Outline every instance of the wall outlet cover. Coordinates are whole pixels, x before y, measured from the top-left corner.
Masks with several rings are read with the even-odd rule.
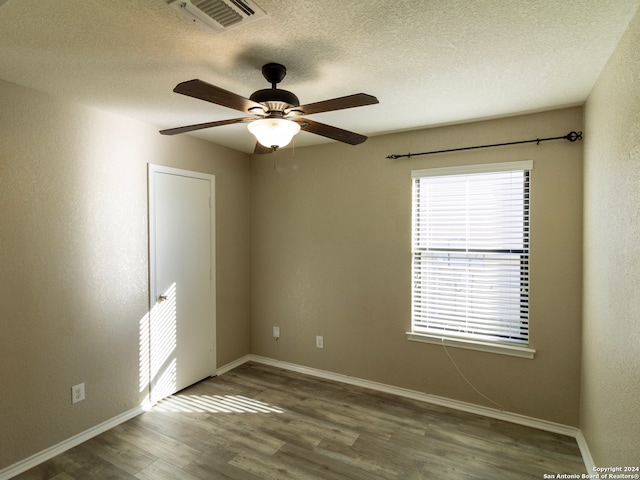
[[[84,382],[80,384],[76,385],[71,388],[72,398],[72,404],[74,404],[84,400],[85,398],[85,387]]]

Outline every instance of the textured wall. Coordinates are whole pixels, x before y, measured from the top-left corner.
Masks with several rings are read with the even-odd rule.
[[[217,308],[218,343],[217,356],[219,366],[249,353],[249,160],[249,156],[191,138],[169,138],[160,136],[152,126],[60,101],[34,91],[0,81],[0,306],[0,470],[7,466],[139,405],[148,392],[140,391],[139,324],[148,307],[147,161],[216,174],[218,304]],[[86,384],[86,401],[71,406],[70,387],[81,382]]]
[[[638,466],[640,459],[640,47],[640,11],[632,21],[588,99],[585,109],[585,128],[587,132],[585,151],[585,224],[583,369],[580,424],[597,466]]]
[[[570,425],[577,425],[579,404],[582,241],[582,144],[560,141],[387,161],[386,155],[561,135],[582,128],[582,108],[573,109],[370,138],[358,148],[336,144],[279,152],[274,156],[253,157],[252,168],[252,353],[464,401],[494,406],[475,393],[460,377],[441,346],[407,341],[405,332],[410,329],[410,270],[411,168],[533,159],[531,203],[532,241],[531,252],[531,345],[538,353],[533,360],[460,349],[448,349],[468,378],[486,395],[503,405],[505,410]],[[281,326],[281,337],[276,347],[272,334],[272,325]],[[315,335],[324,335],[325,349],[315,349]]]

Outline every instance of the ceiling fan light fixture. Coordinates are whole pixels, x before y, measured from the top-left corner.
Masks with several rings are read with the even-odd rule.
[[[256,120],[248,124],[248,129],[250,133],[254,135],[259,143],[265,147],[270,148],[281,148],[289,144],[292,139],[301,129],[300,125],[296,122],[282,118],[265,118]]]
[[[263,77],[271,84],[271,88],[256,91],[248,98],[236,94],[198,79],[181,82],[173,90],[174,92],[211,103],[254,115],[254,119],[245,117],[166,129],[159,132],[164,135],[171,135],[199,130],[207,128],[240,123],[248,123],[248,129],[257,139],[253,154],[266,154],[289,144],[291,140],[300,130],[351,145],[358,145],[367,140],[366,136],[304,118],[308,115],[370,105],[379,103],[376,97],[362,93],[301,105],[298,99],[293,93],[277,88],[277,84],[286,76],[286,69],[282,64],[269,63],[262,66]],[[236,3],[242,0],[196,0],[200,1],[231,1]]]

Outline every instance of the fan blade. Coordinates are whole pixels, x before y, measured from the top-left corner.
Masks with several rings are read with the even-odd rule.
[[[265,111],[265,107],[259,103],[255,102],[251,100],[198,79],[186,81],[179,84],[174,88],[174,92],[213,103],[244,112],[251,113],[251,109],[259,109],[261,113]]]
[[[261,144],[258,142],[256,142],[256,145],[254,150],[254,154],[269,154],[274,152],[273,148],[266,147]]]
[[[292,120],[300,124],[302,130],[349,144],[354,145],[360,144],[367,140],[366,136],[318,122],[310,120],[306,118],[296,118]]]
[[[376,97],[362,93],[356,94],[318,102],[291,108],[287,112],[291,111],[296,112],[301,111],[303,115],[308,115],[318,113],[338,110],[363,106],[380,103]]]
[[[254,120],[254,118],[238,118],[234,119],[210,122],[174,128],[162,130],[159,132],[164,135],[173,135],[197,130],[226,125],[240,123],[246,123],[250,122]]]

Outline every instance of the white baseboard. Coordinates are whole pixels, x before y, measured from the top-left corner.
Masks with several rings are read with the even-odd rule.
[[[48,448],[6,468],[0,470],[0,480],[8,480],[62,453],[142,413],[146,409],[142,406],[140,406],[106,421],[58,444]],[[247,355],[216,369],[216,375],[221,375],[245,363],[249,360],[249,355]]]
[[[244,359],[264,364],[318,377],[371,389],[437,405],[509,422],[575,438],[579,447],[588,472],[593,473],[593,462],[587,446],[586,440],[578,428],[510,412],[501,411],[487,407],[411,390],[340,374],[272,359],[255,355],[249,355]]]
[[[143,412],[142,406],[130,410],[97,425],[58,444],[48,448],[4,469],[0,470],[0,480],[8,480],[60,454],[102,433],[138,415]]]
[[[592,473],[595,466],[585,438],[578,428],[514,413],[502,411],[482,406],[416,391],[393,386],[359,378],[255,355],[249,354],[216,369],[216,375],[221,375],[249,361],[277,367],[317,377],[362,387],[407,398],[484,416],[575,438],[579,448],[588,473]],[[0,471],[0,480],[7,480],[106,431],[144,412],[142,407],[138,407],[102,423],[64,441]]]
[[[586,439],[583,434],[582,431],[578,430],[576,437],[575,437],[588,473],[593,474],[596,466],[589,450]]]
[[[250,355],[246,355],[242,357],[225,365],[221,367],[216,369],[216,375],[221,375],[245,363],[250,360]]]

